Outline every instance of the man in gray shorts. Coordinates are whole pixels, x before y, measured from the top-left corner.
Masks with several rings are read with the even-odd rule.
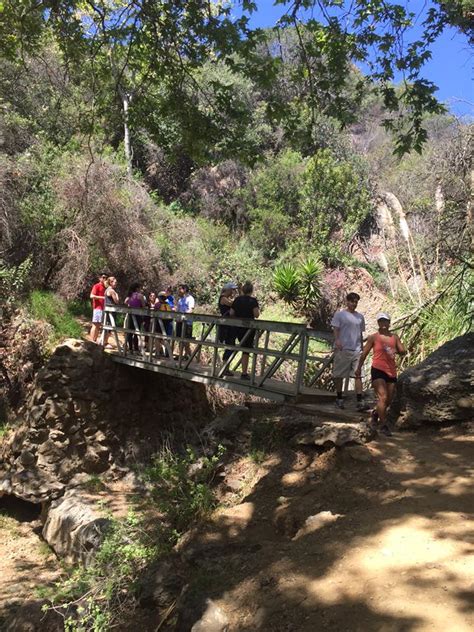
[[[355,378],[355,373],[363,346],[363,333],[365,329],[365,320],[363,315],[356,310],[360,297],[356,292],[351,292],[346,297],[346,308],[335,313],[331,322],[335,335],[334,350],[333,377],[336,390],[336,407],[344,408],[342,393],[343,389],[343,378],[354,377],[357,402],[357,410],[362,411],[369,410],[369,406],[365,405],[362,399],[362,381],[361,376]]]

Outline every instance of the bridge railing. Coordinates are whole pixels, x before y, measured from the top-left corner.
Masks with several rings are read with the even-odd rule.
[[[117,351],[120,355],[133,361],[172,369],[174,373],[184,372],[228,382],[233,380],[228,374],[239,369],[242,353],[249,353],[249,385],[256,389],[280,391],[295,396],[301,393],[303,388],[314,385],[332,361],[332,353],[326,343],[332,339],[332,333],[309,329],[305,325],[285,322],[233,318],[194,313],[188,314],[155,310],[131,308],[124,306],[105,306],[103,330],[113,337]],[[222,327],[240,328],[242,340],[233,344],[222,342],[219,335]],[[188,328],[178,323],[193,324],[192,337],[187,337]],[[224,362],[222,353],[227,350],[229,357]]]

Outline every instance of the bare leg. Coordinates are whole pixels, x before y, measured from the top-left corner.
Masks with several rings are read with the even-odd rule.
[[[388,383],[386,384],[387,388],[387,408],[389,407],[394,397],[396,384],[394,383]]]
[[[92,323],[92,325],[90,331],[90,337],[93,342],[97,342],[101,327],[101,323]]]
[[[361,395],[363,391],[362,380],[361,378],[355,378],[355,390],[357,395]]]
[[[335,388],[336,392],[342,392],[343,388],[343,378],[333,378],[334,380]]]
[[[378,415],[380,425],[384,426],[386,422],[386,412],[388,404],[388,391],[387,386],[389,386],[384,380],[380,379],[373,380],[373,387],[377,397],[377,403],[376,408]]]

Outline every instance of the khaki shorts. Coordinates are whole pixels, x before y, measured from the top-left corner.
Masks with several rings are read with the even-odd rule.
[[[347,378],[349,377],[354,378],[359,359],[361,355],[361,351],[336,350],[334,355],[333,370],[333,378]],[[364,377],[363,370],[360,377]]]

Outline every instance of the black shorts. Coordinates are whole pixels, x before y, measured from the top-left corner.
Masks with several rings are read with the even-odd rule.
[[[193,328],[193,324],[189,322],[180,322],[176,323],[176,335],[177,337],[181,337],[183,324],[184,324],[184,338],[186,338],[191,339],[192,337]]]
[[[241,346],[249,348],[253,347],[256,330],[254,329],[249,329],[241,327],[236,327],[235,330],[236,336],[240,343],[244,340],[243,344]],[[247,336],[245,335],[249,332]],[[244,339],[245,336],[245,341]]]
[[[383,380],[388,383],[396,383],[398,378],[389,376],[387,373],[379,369],[372,367],[371,370],[371,379],[372,383],[375,380],[379,379]]]

